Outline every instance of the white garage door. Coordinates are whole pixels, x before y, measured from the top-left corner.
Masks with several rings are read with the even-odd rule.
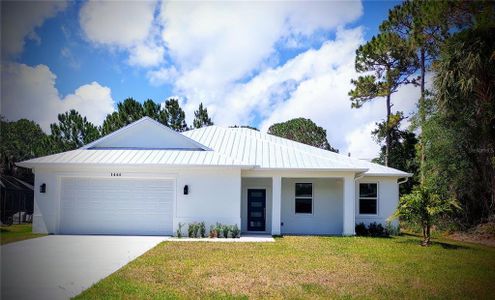
[[[173,201],[175,194],[175,180],[153,179],[107,178],[79,178],[67,177],[62,179],[61,186],[60,229],[61,234],[112,234],[135,235],[172,235]]]

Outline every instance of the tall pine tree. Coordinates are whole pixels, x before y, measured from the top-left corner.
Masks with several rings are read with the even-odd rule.
[[[391,95],[397,91],[400,86],[411,82],[409,78],[411,74],[415,73],[417,69],[416,57],[411,54],[411,48],[405,40],[395,33],[389,32],[385,32],[373,37],[370,41],[365,44],[360,46],[356,51],[355,70],[360,73],[373,73],[370,75],[359,76],[357,80],[352,79],[351,82],[355,88],[348,93],[351,98],[353,108],[359,108],[365,103],[373,99],[386,97],[386,125],[390,122],[391,109],[392,105],[391,100]],[[386,129],[386,144],[385,165],[388,165],[388,160],[391,144],[391,130],[389,125]]]
[[[214,124],[208,114],[207,109],[208,108],[204,108],[202,103],[200,103],[198,110],[194,112],[195,117],[193,121],[193,124],[194,128],[200,128],[206,126],[210,126]]]

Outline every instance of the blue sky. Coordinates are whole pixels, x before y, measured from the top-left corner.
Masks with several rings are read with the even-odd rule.
[[[149,98],[161,103],[169,96],[180,96],[189,121],[199,102],[204,102],[216,123],[221,125],[248,124],[265,130],[271,124],[300,116],[310,118],[327,130],[330,143],[343,151],[352,151],[363,157],[374,156],[378,148],[370,142],[369,131],[374,123],[383,118],[383,109],[378,102],[361,111],[351,110],[347,95],[350,79],[356,76],[353,67],[353,57],[356,47],[376,34],[379,25],[397,1],[329,2],[228,3],[220,2],[197,4],[173,2],[45,2],[34,5],[29,3],[2,5],[2,114],[9,119],[29,118],[39,122],[47,132],[49,123],[55,121],[56,114],[74,107],[99,126],[107,113],[113,110],[117,103],[130,96],[141,102]],[[410,111],[414,105],[405,100],[396,104],[401,110]],[[404,99],[413,91],[406,91]]]

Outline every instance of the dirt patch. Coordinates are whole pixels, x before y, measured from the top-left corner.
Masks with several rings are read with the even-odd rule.
[[[456,232],[448,236],[448,238],[455,240],[464,242],[468,242],[486,245],[488,246],[495,247],[495,222],[491,222],[485,223],[479,225],[474,228],[467,231],[460,232]]]

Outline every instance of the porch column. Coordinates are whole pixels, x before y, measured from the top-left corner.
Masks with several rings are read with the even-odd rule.
[[[272,235],[280,235],[281,233],[281,177],[279,176],[276,176],[272,177],[272,219]]]
[[[354,175],[344,176],[343,189],[343,235],[355,235],[355,184]]]

